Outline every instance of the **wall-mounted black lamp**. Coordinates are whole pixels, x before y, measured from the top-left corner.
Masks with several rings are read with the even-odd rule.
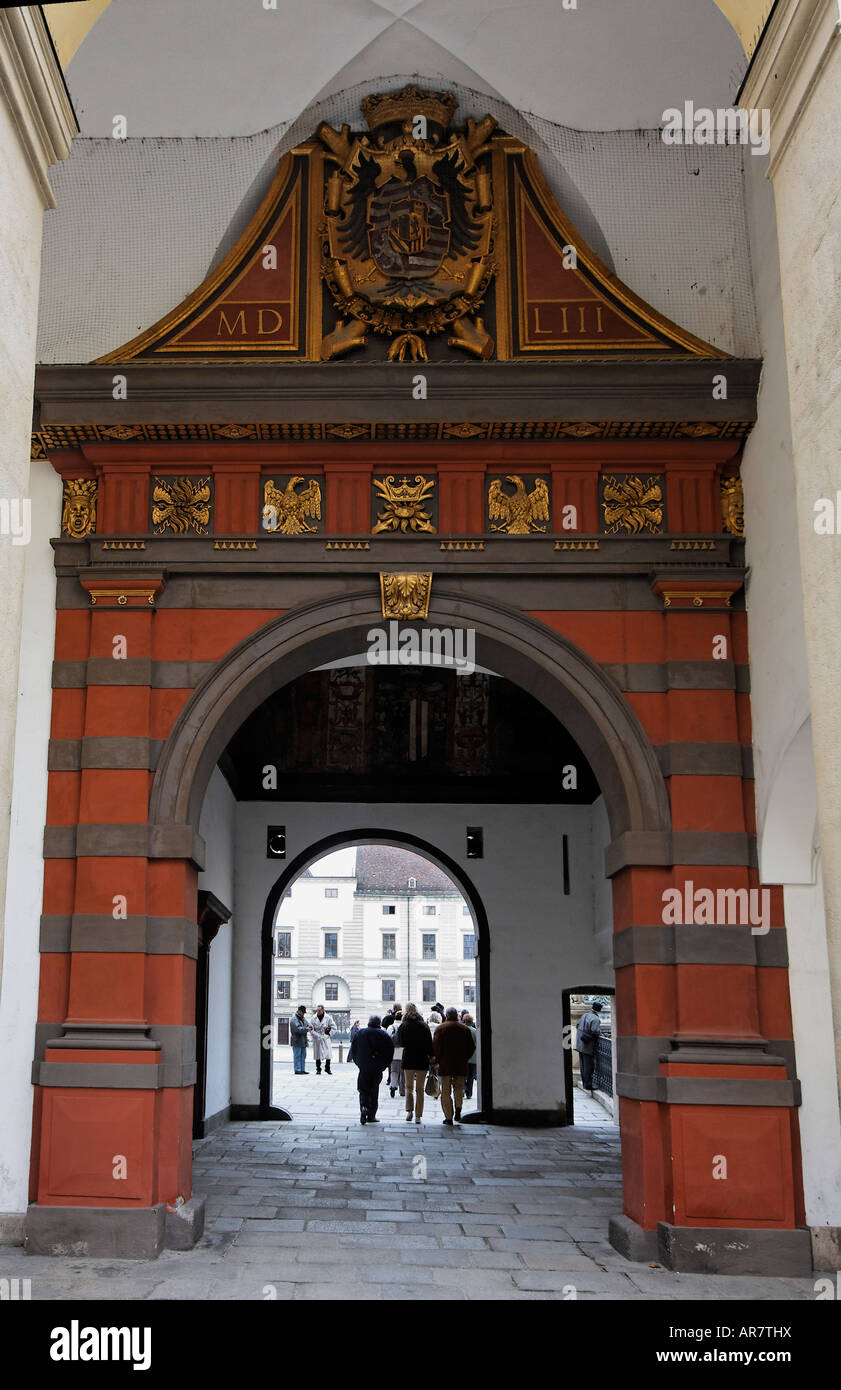
[[[267,829],[266,854],[268,858],[281,859],[286,859],[286,825],[269,825]]]
[[[468,826],[466,830],[466,858],[483,858],[483,827]]]

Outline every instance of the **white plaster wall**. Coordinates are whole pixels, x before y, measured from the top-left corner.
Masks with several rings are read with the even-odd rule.
[[[21,500],[30,497],[30,436],[32,424],[33,373],[37,327],[43,204],[28,161],[24,157],[21,136],[4,101],[0,100],[0,498]],[[0,534],[0,644],[4,656],[0,668],[0,922],[3,916],[18,689],[18,671],[26,546],[14,544],[10,535]],[[0,985],[2,989],[2,941],[0,937]],[[53,515],[51,535],[58,529]]]
[[[773,189],[766,176],[768,159],[745,157],[749,236],[763,359],[756,424],[746,444],[741,468],[745,500],[746,560],[750,570],[746,585],[748,616],[757,826],[760,838],[774,780],[792,738],[809,714],[809,693],[796,513],[796,496],[780,274]],[[777,882],[771,865],[761,865],[765,882]]]
[[[31,1078],[40,966],[39,933],[43,885],[43,828],[46,820],[47,758],[51,711],[50,673],[55,633],[55,575],[49,538],[57,532],[61,501],[61,481],[46,460],[32,463],[31,482],[33,532],[30,545],[19,553],[26,559],[22,622],[24,636],[12,715],[17,714],[14,789],[11,808],[10,866],[5,905],[6,927],[3,984],[0,1004],[0,1230],[3,1214],[24,1213],[27,1207],[33,1094]]]
[[[212,943],[209,954],[207,1060],[205,1117],[213,1116],[231,1103],[231,1022],[232,964],[236,914],[228,922],[222,925]],[[200,833],[207,845],[206,863],[209,867],[199,875],[198,887],[212,892],[229,908],[234,909],[235,800],[223,775],[216,767],[208,786],[200,819]]]
[[[838,441],[841,436],[841,147],[832,136],[841,116],[841,45],[835,43],[804,105],[804,111],[777,165],[774,174],[784,322],[789,368],[789,389],[803,592],[806,597],[804,616],[810,694],[829,967],[835,1035],[836,1077],[841,1073],[841,704],[839,616],[841,612],[841,535],[817,535],[814,530],[815,504],[821,497],[836,500],[841,484]]]
[[[815,885],[787,885],[784,890],[785,910],[790,952],[789,983],[802,1101],[799,1115],[806,1221],[809,1226],[841,1226],[841,1125],[835,1067],[832,1014],[828,983],[828,961],[822,876],[819,867]]]
[[[489,916],[491,1000],[494,1067],[494,1103],[499,1108],[552,1109],[564,1102],[561,990],[596,975],[612,984],[614,973],[603,964],[593,933],[593,876],[601,870],[604,843],[593,844],[591,809],[587,807],[522,806],[295,804],[283,806],[241,802],[237,808],[235,891],[238,922],[234,968],[233,1044],[233,1101],[238,1104],[256,1104],[259,1098],[260,1024],[260,937],[265,900],[283,865],[265,858],[265,825],[282,820],[286,824],[289,861],[328,834],[373,828],[417,835],[451,857],[474,883]],[[468,861],[465,856],[465,828],[469,823],[484,827],[484,859]],[[561,834],[569,835],[572,894],[563,896]],[[548,1058],[545,1067],[534,1066],[540,1056]]]
[[[749,236],[764,365],[758,401],[758,419],[745,447],[741,470],[744,485],[750,668],[757,825],[761,882],[783,885],[789,956],[789,984],[798,1076],[803,1090],[799,1116],[807,1222],[811,1225],[841,1224],[841,1134],[832,1031],[832,1004],[822,883],[815,881],[813,842],[817,809],[817,792],[809,729],[810,693],[807,660],[797,496],[779,254],[774,189],[766,177],[767,159],[745,158]],[[795,357],[791,380],[800,375]],[[814,535],[803,541],[810,550]]]

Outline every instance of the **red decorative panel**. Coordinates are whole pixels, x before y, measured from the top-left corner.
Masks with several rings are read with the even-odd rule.
[[[107,1089],[73,1090],[47,1086],[43,1091],[40,1179],[37,1200],[42,1205],[115,1206],[150,1206],[156,1201],[154,1173],[156,1095],[154,1091]],[[125,1178],[113,1176],[125,1170]]]
[[[682,1225],[792,1228],[795,1224],[795,1215],[790,1124],[787,1110],[761,1107],[705,1106],[676,1106],[669,1107],[669,1121],[673,1150],[674,1224]],[[727,1174],[715,1178],[714,1172]]]

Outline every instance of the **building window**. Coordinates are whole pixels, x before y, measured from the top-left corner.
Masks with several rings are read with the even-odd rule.
[[[338,889],[335,887],[328,887],[324,889],[324,898],[334,899],[338,897]]]
[[[279,1000],[291,1000],[291,980],[287,979],[278,979],[276,982],[276,998]]]
[[[338,934],[334,932],[324,932],[324,958],[338,958]]]
[[[277,933],[277,948],[276,953],[279,958],[290,958],[292,954],[292,936],[291,931],[282,931]]]
[[[383,946],[382,953],[383,959],[396,959],[396,933],[382,933],[382,940]]]
[[[462,909],[462,916],[470,916],[470,910],[469,906],[465,904]]]
[[[463,987],[463,1002],[467,1004],[471,1004],[475,1003],[475,985],[468,982],[464,982]]]
[[[417,879],[413,877],[409,877],[407,881],[407,885],[410,890],[413,890],[417,888]]]
[[[422,959],[436,959],[436,937],[434,933],[422,933]]]
[[[422,980],[422,1001],[425,1003],[432,1003],[436,1002],[436,980]]]
[[[292,888],[288,887],[285,891],[283,895],[284,898],[291,898],[292,894]]]
[[[382,911],[383,915],[395,915],[396,909],[395,905],[385,905],[385,903],[382,907]]]
[[[463,959],[475,959],[475,954],[476,938],[474,934],[465,934],[463,938]]]
[[[424,905],[422,909],[423,915],[428,916],[432,916],[436,915],[437,911],[436,905]]]
[[[392,979],[382,979],[382,989],[381,998],[383,1002],[394,1002],[396,997],[396,980]]]
[[[331,982],[327,981],[324,986],[324,996],[326,1002],[338,1002],[338,982]]]

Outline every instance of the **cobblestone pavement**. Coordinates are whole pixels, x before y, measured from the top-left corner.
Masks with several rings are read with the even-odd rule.
[[[421,1127],[404,1122],[402,1103],[383,1088],[379,1125],[359,1125],[353,1068],[336,1066],[334,1077],[281,1078],[277,1100],[299,1085],[292,1123],[238,1123],[225,1126],[196,1145],[195,1190],[207,1195],[207,1232],[198,1247],[190,1253],[164,1252],[157,1261],[29,1257],[15,1247],[0,1248],[0,1277],[30,1278],[33,1299],[374,1300],[557,1300],[576,1296],[580,1300],[770,1300],[815,1299],[813,1279],[687,1275],[626,1261],[606,1242],[608,1216],[622,1210],[618,1131],[594,1102],[578,1097],[578,1119],[592,1106],[598,1115],[560,1131],[471,1126],[443,1128],[439,1103],[429,1101]]]

